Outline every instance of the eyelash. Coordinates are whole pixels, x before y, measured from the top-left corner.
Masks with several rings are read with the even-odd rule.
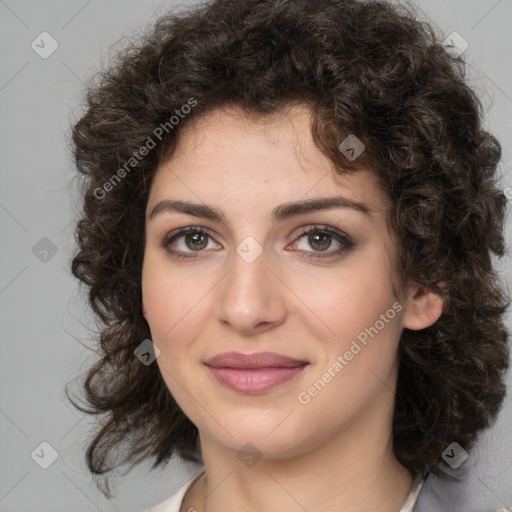
[[[298,240],[311,233],[328,234],[342,245],[335,251],[326,252],[322,251],[314,251],[310,254],[304,254],[303,257],[310,259],[318,259],[334,257],[350,249],[355,245],[351,238],[342,232],[327,226],[321,226],[315,225],[314,227],[304,228],[297,236],[294,241]],[[198,257],[202,250],[196,251],[196,254],[192,254],[194,251],[183,253],[169,249],[169,245],[182,236],[188,233],[196,233],[214,239],[207,230],[199,226],[188,226],[190,227],[181,228],[175,233],[171,235],[167,235],[163,240],[161,246],[167,251],[169,255],[175,258],[194,258]]]

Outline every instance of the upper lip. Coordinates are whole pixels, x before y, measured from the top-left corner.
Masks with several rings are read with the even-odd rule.
[[[205,364],[214,368],[224,368],[247,369],[274,367],[283,367],[288,368],[300,366],[307,364],[307,361],[297,359],[276,353],[270,352],[262,352],[249,354],[245,354],[237,352],[225,352],[217,355],[207,360]]]

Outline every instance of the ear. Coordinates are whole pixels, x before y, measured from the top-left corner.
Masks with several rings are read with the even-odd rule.
[[[142,313],[145,319],[147,320],[145,307],[144,306],[144,302],[142,299],[141,303],[141,307]]]
[[[410,286],[408,293],[403,321],[403,327],[413,330],[421,330],[435,323],[441,316],[443,308],[443,298],[421,285],[417,283]]]

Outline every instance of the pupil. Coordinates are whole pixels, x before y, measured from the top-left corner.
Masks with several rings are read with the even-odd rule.
[[[188,246],[188,241],[189,242],[192,242],[193,247],[188,247],[191,248],[195,250],[200,249],[201,249],[206,245],[205,243],[206,237],[203,235],[199,233],[193,233],[195,234],[190,234],[186,235],[186,241]]]
[[[330,236],[325,234],[321,234],[315,233],[317,234],[310,235],[309,239],[310,243],[322,246],[323,247],[318,247],[322,250],[326,249],[330,246],[330,242],[326,243],[324,241],[329,240]],[[318,242],[318,239],[323,240],[323,243],[322,241]]]

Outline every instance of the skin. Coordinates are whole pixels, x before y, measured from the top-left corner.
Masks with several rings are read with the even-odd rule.
[[[234,108],[212,111],[182,131],[176,152],[158,168],[149,195],[146,220],[146,239],[142,277],[143,313],[150,327],[153,341],[161,352],[156,361],[167,386],[184,412],[198,428],[206,473],[188,492],[181,510],[207,511],[325,512],[334,510],[398,512],[413,484],[411,474],[395,459],[392,449],[392,419],[398,365],[397,346],[403,328],[422,329],[436,322],[442,311],[442,299],[417,284],[408,284],[397,298],[394,286],[397,281],[397,241],[386,221],[390,204],[369,169],[349,174],[336,174],[330,160],[315,146],[310,131],[310,113],[306,107],[294,106],[272,116],[254,117]],[[219,353],[233,350],[246,353],[271,351],[310,362],[306,369],[292,380],[259,395],[246,395],[225,387],[214,379],[203,361]],[[307,404],[299,403],[298,394],[309,389],[365,329],[371,327],[397,302],[402,308],[367,343]],[[341,196],[369,207],[369,215],[352,208],[332,208],[272,222],[269,214],[276,205],[308,199]],[[168,210],[148,218],[156,203],[168,199],[205,203],[222,211],[229,224]],[[163,247],[166,236],[186,226],[201,226],[212,235],[186,242],[185,234],[167,247],[197,258],[174,258]],[[250,264],[235,251],[248,235],[257,241],[263,252]],[[248,441],[258,449],[260,458],[250,467],[237,456]],[[353,246],[335,254],[343,245],[320,229],[327,226],[343,232],[353,241]],[[319,242],[301,234],[300,228],[312,228],[319,225]],[[306,257],[329,253],[333,256],[314,259]]]

